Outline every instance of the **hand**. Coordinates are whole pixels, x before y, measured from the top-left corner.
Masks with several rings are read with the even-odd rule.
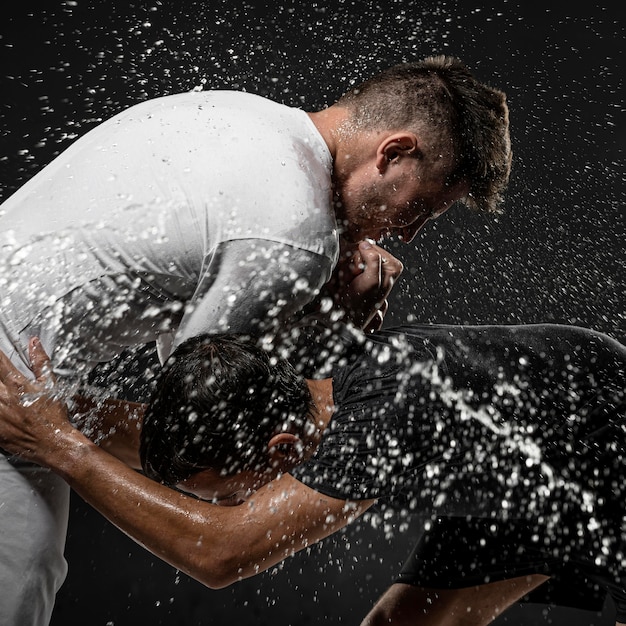
[[[387,251],[370,240],[363,240],[357,247],[343,249],[340,260],[328,285],[333,299],[347,314],[350,321],[367,332],[372,332],[381,328],[388,305],[387,298],[404,268],[402,263]]]
[[[9,452],[45,466],[48,452],[64,432],[74,431],[68,419],[67,407],[53,396],[55,379],[51,371],[49,358],[38,340],[33,338],[29,345],[29,353],[36,380],[31,380],[18,371],[5,354],[0,351],[0,447]]]

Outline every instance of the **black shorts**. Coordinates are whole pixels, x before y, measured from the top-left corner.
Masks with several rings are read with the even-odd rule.
[[[613,599],[617,610],[617,621],[626,622],[626,577],[613,576],[582,560],[570,558],[566,561],[554,554],[555,550],[538,545],[536,529],[521,520],[507,521],[477,518],[437,518],[424,534],[406,562],[396,582],[430,588],[448,589],[468,587],[533,574],[552,576],[548,581],[526,596],[522,601],[551,604],[598,612],[602,611],[607,594]]]

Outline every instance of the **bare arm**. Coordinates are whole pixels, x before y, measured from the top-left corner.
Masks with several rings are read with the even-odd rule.
[[[39,375],[36,382],[29,381],[16,370],[4,354],[0,353],[0,443],[9,451],[50,468],[64,478],[73,489],[119,528],[154,554],[208,586],[218,588],[265,570],[305,547],[335,532],[363,513],[374,501],[354,503],[326,497],[310,489],[289,475],[285,475],[261,489],[244,504],[234,507],[221,507],[191,498],[149,480],[95,445],[69,423],[65,406],[41,391],[44,386],[50,387],[49,377],[43,373],[48,359],[39,345],[31,351],[34,371]]]
[[[73,401],[72,422],[87,435],[92,438],[97,445],[134,469],[141,469],[139,454],[140,434],[143,417],[146,405],[114,398],[95,399],[87,396],[74,396]]]

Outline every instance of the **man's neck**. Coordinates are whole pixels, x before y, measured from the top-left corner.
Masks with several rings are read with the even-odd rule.
[[[309,112],[308,115],[325,142],[330,152],[333,159],[336,159],[338,147],[342,140],[342,131],[350,117],[348,110],[343,107],[334,105],[317,112]]]

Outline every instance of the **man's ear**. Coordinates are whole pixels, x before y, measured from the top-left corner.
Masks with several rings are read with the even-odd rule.
[[[286,432],[282,432],[273,436],[268,443],[268,452],[270,459],[270,465],[275,468],[290,468],[298,464],[302,461],[302,457],[303,445],[301,440],[297,435]]]
[[[406,156],[421,156],[420,143],[418,137],[413,133],[409,131],[401,131],[387,136],[379,144],[376,154],[376,167],[382,175],[391,163],[397,162],[402,158]]]

